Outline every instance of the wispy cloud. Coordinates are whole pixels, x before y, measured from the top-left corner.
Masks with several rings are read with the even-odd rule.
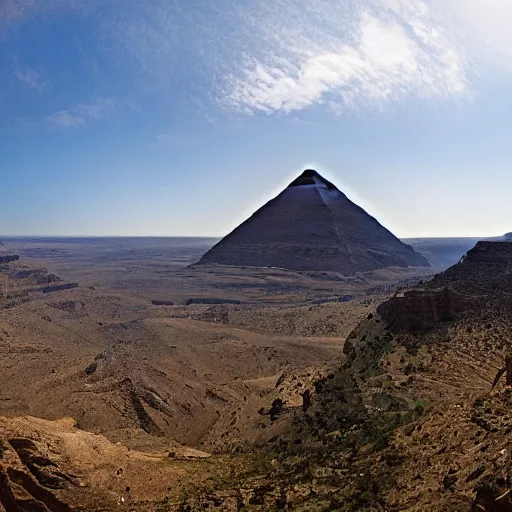
[[[91,13],[100,3],[96,0],[0,0],[0,28],[14,22],[22,21],[35,15],[56,13],[73,10],[83,13]]]
[[[117,102],[109,98],[101,98],[95,100],[89,104],[80,104],[68,110],[59,111],[52,114],[45,118],[45,123],[49,126],[69,128],[76,128],[88,125],[90,122],[102,119],[108,115],[108,113],[117,108]]]
[[[171,131],[166,131],[161,133],[156,136],[156,141],[158,144],[167,145],[173,145],[179,143],[183,141],[183,138],[179,135],[176,134]]]
[[[226,0],[215,0],[200,10],[186,9],[174,2],[161,2],[157,0],[148,8],[142,7],[135,21],[127,10],[109,26],[119,48],[139,67],[140,75],[158,87],[194,79],[193,86],[182,90],[211,98],[227,110],[242,113],[292,113],[320,104],[339,113],[349,108],[379,108],[416,98],[434,100],[466,97],[470,89],[471,60],[460,40],[448,27],[440,6],[425,0],[297,0],[251,1],[235,6]],[[199,78],[209,81],[208,88],[200,86]]]
[[[508,71],[512,66],[512,32],[510,28],[512,24],[512,3],[508,0],[448,0],[433,0],[435,8],[445,13],[449,24],[449,30],[453,31],[460,39],[467,51],[477,63],[479,67],[507,68]]]
[[[50,81],[44,72],[35,69],[27,68],[23,68],[17,67],[14,71],[14,75],[22,86],[26,89],[41,92],[50,85]]]
[[[419,0],[408,0],[407,4],[399,0],[383,0],[367,3],[356,10],[343,8],[334,9],[323,6],[316,9],[310,30],[305,32],[297,31],[290,27],[286,30],[275,32],[273,48],[262,57],[247,57],[241,69],[231,75],[221,95],[221,101],[233,109],[247,113],[262,112],[269,113],[298,111],[316,104],[327,104],[339,112],[346,108],[366,106],[381,107],[386,104],[405,100],[410,97],[431,98],[462,97],[467,91],[466,61],[443,28],[434,23],[434,16],[425,3]],[[306,9],[296,25],[302,30],[305,20],[310,15]],[[339,25],[339,32],[332,31],[333,21]]]
[[[111,59],[131,73],[131,78],[142,94],[173,91],[173,101],[187,102],[198,110],[213,102],[236,113],[294,113],[320,104],[340,114],[348,109],[373,108],[380,109],[417,98],[432,101],[467,97],[471,92],[474,68],[489,66],[512,67],[512,5],[509,0],[294,0],[250,0],[246,2],[215,0],[196,6],[176,0],[153,0],[147,3],[136,0],[0,0],[0,22],[12,23],[33,16],[70,12],[77,16],[88,16],[97,21],[100,38]],[[57,113],[49,118],[50,123],[68,126],[82,126],[95,117],[94,111],[87,111],[88,104]],[[19,79],[30,83],[33,77],[27,75]]]

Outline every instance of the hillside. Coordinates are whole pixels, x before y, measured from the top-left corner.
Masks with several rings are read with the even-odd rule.
[[[511,462],[508,441],[512,426],[509,412],[510,390],[499,377],[511,339],[512,283],[508,278],[512,265],[512,245],[499,243],[479,243],[462,262],[416,289],[390,298],[354,330],[345,343],[346,362],[330,375],[316,382],[302,408],[283,406],[284,429],[272,448],[266,448],[267,457],[279,461],[269,477],[252,478],[260,490],[259,510],[289,508],[294,510],[387,511],[439,510],[453,512],[484,510],[493,512],[512,510],[510,487]],[[197,510],[218,495],[210,492],[197,499],[191,510]]]

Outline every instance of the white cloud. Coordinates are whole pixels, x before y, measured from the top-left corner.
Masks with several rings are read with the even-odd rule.
[[[223,103],[237,110],[252,113],[259,111],[268,113],[297,111],[315,104],[327,103],[339,111],[349,107],[373,106],[378,107],[414,96],[427,99],[464,96],[467,92],[466,64],[455,44],[434,20],[433,14],[423,1],[411,0],[406,3],[399,0],[382,0],[361,5],[358,11],[316,11],[320,24],[312,26],[309,34],[279,32],[275,35],[277,51],[262,57],[248,58],[241,71],[232,74],[227,86],[223,91]],[[324,15],[334,15],[340,21],[337,35],[332,29],[332,19],[323,26]]]
[[[98,98],[89,104],[80,104],[70,109],[53,113],[45,118],[45,124],[56,127],[74,128],[86,126],[89,122],[102,119],[111,111],[116,108],[117,104],[113,99]]]

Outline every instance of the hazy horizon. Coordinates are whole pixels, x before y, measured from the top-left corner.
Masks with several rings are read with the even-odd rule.
[[[80,240],[97,239],[180,239],[203,240],[220,240],[229,233],[225,233],[224,235],[218,236],[184,235],[132,235],[128,234],[126,235],[104,234],[100,235],[88,234],[83,235],[65,234],[60,235],[44,234],[0,234],[0,242],[12,239],[76,239]],[[505,233],[498,235],[466,236],[441,236],[419,237],[398,237],[402,240],[442,240],[444,239],[449,240],[466,239],[470,240],[477,239],[484,239],[501,238]]]

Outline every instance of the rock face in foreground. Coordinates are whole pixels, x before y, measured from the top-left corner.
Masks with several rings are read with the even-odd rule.
[[[454,320],[458,312],[463,310],[465,306],[464,298],[449,288],[445,288],[438,291],[424,291],[414,290],[405,292],[402,296],[397,295],[387,301],[378,307],[377,311],[386,322],[386,326],[389,330],[396,331],[400,331],[404,330],[411,331],[429,329],[440,323]]]
[[[202,257],[199,264],[217,264],[237,266],[272,267],[303,271],[333,271],[348,275],[387,267],[430,266],[426,258],[401,241],[361,208],[352,202],[332,184],[313,170],[306,170],[280,194],[261,208]]]

